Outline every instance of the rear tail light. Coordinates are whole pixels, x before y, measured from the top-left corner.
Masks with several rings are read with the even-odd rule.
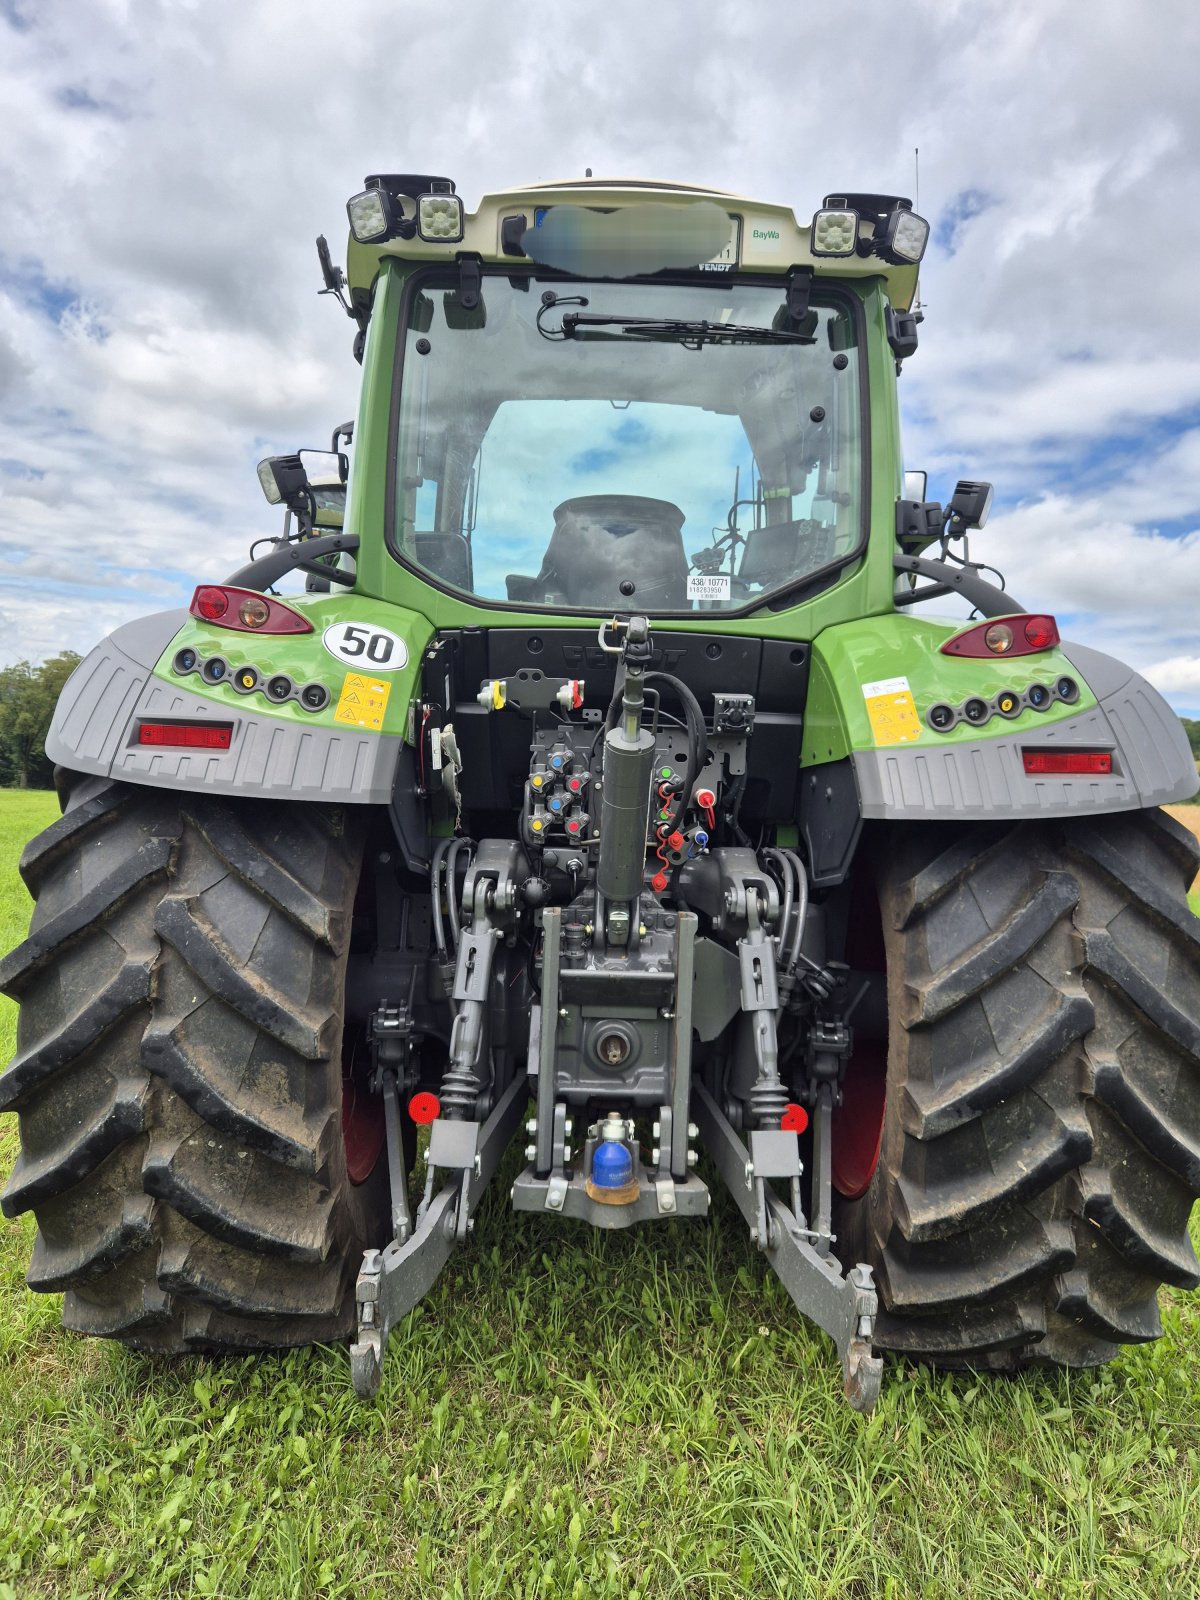
[[[1031,775],[1111,775],[1113,771],[1113,759],[1111,751],[1067,749],[1042,750],[1024,749],[1022,753],[1025,773]]]
[[[189,610],[191,615],[209,623],[234,630],[268,634],[298,634],[313,632],[313,624],[303,615],[277,600],[252,590],[221,585],[201,585],[196,588]]]
[[[1045,614],[1020,614],[1010,617],[977,624],[947,639],[940,647],[941,653],[955,656],[985,659],[995,656],[1022,656],[1041,652],[1057,646],[1060,640],[1055,617]]]
[[[196,722],[181,723],[161,722],[142,722],[138,729],[138,743],[142,746],[150,746],[228,750],[231,746],[232,724]]]

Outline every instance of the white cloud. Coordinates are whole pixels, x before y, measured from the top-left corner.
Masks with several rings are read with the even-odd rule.
[[[1165,694],[1175,693],[1189,697],[1192,704],[1200,704],[1200,654],[1187,657],[1178,656],[1154,664],[1146,669],[1145,674],[1149,681]]]
[[[343,253],[344,202],[370,170],[448,171],[471,203],[489,189],[584,171],[675,177],[793,203],[802,217],[839,185],[912,193],[912,146],[921,146],[921,209],[936,221],[972,192],[988,202],[955,229],[953,256],[935,246],[922,276],[929,315],[902,382],[909,460],[940,477],[989,477],[1019,509],[997,520],[986,544],[1022,598],[1048,596],[1147,664],[1195,658],[1197,630],[1183,594],[1200,592],[1197,546],[1152,532],[1200,518],[1200,369],[1190,353],[1200,209],[1189,204],[1200,137],[1200,98],[1194,92],[1200,10],[1179,0],[1134,10],[1123,0],[913,0],[901,30],[885,29],[871,0],[825,9],[748,0],[583,3],[546,17],[472,0],[448,8],[372,6],[362,29],[314,0],[209,0],[202,6],[147,0],[37,0],[22,32],[0,18],[0,83],[5,111],[0,194],[0,658],[41,653],[65,630],[82,639],[207,575],[235,566],[251,540],[278,528],[251,475],[259,454],[321,441],[354,407],[359,371],[348,355],[352,326],[316,292],[315,234]],[[1071,501],[1062,488],[1080,462],[1094,474],[1112,445],[1105,491]]]

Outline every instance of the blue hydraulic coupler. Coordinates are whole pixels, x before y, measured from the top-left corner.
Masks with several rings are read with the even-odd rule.
[[[629,1183],[633,1176],[633,1164],[632,1155],[627,1145],[622,1141],[604,1136],[593,1154],[592,1181],[598,1187],[612,1189],[620,1188]]]
[[[592,1154],[591,1171],[585,1187],[590,1197],[603,1204],[619,1205],[629,1203],[638,1197],[639,1184],[635,1175],[634,1156],[627,1139],[627,1124],[614,1112],[609,1114],[596,1130],[598,1137]]]

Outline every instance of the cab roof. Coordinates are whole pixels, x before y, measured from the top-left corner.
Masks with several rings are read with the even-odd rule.
[[[396,238],[364,245],[350,235],[346,276],[357,304],[368,300],[383,259],[395,258],[415,264],[453,262],[463,255],[478,256],[485,264],[532,264],[512,240],[520,232],[516,219],[524,216],[527,225],[556,205],[586,206],[602,211],[650,204],[689,207],[702,200],[719,205],[731,217],[731,259],[724,269],[785,277],[795,267],[811,269],[815,279],[885,279],[889,301],[899,310],[909,310],[915,295],[919,269],[916,265],[896,265],[876,255],[831,258],[810,253],[810,219],[801,224],[791,206],[761,201],[703,186],[624,177],[583,178],[511,187],[482,197],[475,211],[464,214],[462,239],[454,241]],[[390,183],[392,179],[368,179],[371,184]]]

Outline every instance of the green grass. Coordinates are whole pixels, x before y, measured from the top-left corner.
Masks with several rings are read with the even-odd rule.
[[[909,1600],[1115,1600],[1196,1594],[1200,1581],[1200,1310],[1194,1297],[1164,1293],[1165,1338],[1091,1374],[1034,1373],[1008,1380],[940,1376],[889,1363],[877,1412],[862,1420],[843,1404],[830,1344],[801,1321],[749,1247],[730,1204],[719,1204],[712,1227],[675,1224],[614,1238],[505,1213],[503,1172],[470,1244],[390,1344],[381,1403],[362,1407],[351,1398],[346,1352],[331,1347],[257,1359],[156,1361],[61,1332],[56,1299],[28,1294],[22,1280],[34,1233],[29,1217],[0,1226],[0,1600],[44,1596],[388,1597],[763,1596]],[[13,868],[21,838],[54,815],[53,797],[0,793],[0,929],[19,938],[29,907]],[[0,1172],[16,1157],[15,1121],[0,1121]]]

